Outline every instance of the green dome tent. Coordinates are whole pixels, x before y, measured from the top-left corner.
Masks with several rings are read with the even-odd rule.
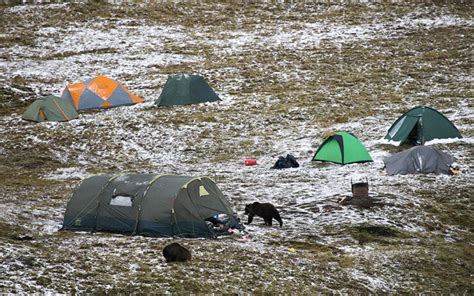
[[[359,163],[366,162],[372,162],[373,160],[363,145],[353,134],[345,132],[337,132],[326,138],[320,146],[313,157],[312,161],[320,161],[331,162],[339,164]]]
[[[156,105],[161,106],[196,104],[206,102],[212,102],[221,100],[218,96],[207,83],[203,77],[198,75],[178,74],[179,75],[170,76],[164,86],[162,92],[156,101]]]
[[[78,118],[78,114],[74,108],[70,103],[65,101],[58,97],[54,96],[49,96],[45,97],[42,97],[38,99],[30,105],[22,115],[22,119],[27,120],[39,122],[48,121],[67,121],[73,119]]]
[[[235,216],[231,206],[217,186],[209,177],[193,177],[169,175],[143,174],[130,174],[128,175],[98,175],[85,179],[76,189],[67,206],[64,219],[63,229],[113,232],[134,235],[141,235],[163,237],[206,237],[210,238],[229,233],[225,231],[220,231],[212,226],[210,222],[215,216],[223,215],[227,217],[226,227],[243,229],[243,226]]]
[[[425,142],[435,139],[462,138],[461,134],[451,121],[449,121],[446,117],[436,110],[429,107],[419,106],[408,111],[398,118],[388,131],[385,137],[386,140],[397,142],[400,144],[407,142],[416,145],[424,145]]]

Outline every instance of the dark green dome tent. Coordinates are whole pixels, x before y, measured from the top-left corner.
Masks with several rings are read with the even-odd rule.
[[[212,238],[222,234],[227,234],[227,231],[218,231],[206,220],[219,215],[228,217],[225,225],[231,228],[243,229],[243,225],[239,221],[235,215],[230,204],[216,185],[209,177],[193,177],[170,175],[142,174],[129,174],[127,175],[98,175],[85,179],[76,189],[67,206],[62,229],[113,232],[134,235],[141,235],[163,237],[203,237]]]
[[[212,102],[221,100],[218,96],[208,84],[202,76],[185,74],[177,74],[179,75],[170,76],[164,86],[162,92],[156,102],[158,106],[182,105],[191,104],[196,104],[206,102]]]
[[[54,96],[49,96],[45,97],[42,97],[38,99],[30,105],[22,115],[22,119],[27,120],[39,122],[50,121],[67,121],[73,119],[78,118],[78,114],[74,108],[70,103],[65,101],[58,97]]]
[[[417,146],[393,155],[385,159],[384,162],[387,173],[391,175],[400,174],[413,174],[424,173],[447,174],[451,174],[450,167],[454,162],[454,157],[448,154],[430,146]]]
[[[312,161],[320,161],[331,162],[339,164],[359,163],[366,162],[372,162],[373,160],[363,145],[353,134],[345,132],[337,132],[326,138],[320,146],[313,157]]]
[[[399,142],[399,144],[408,143],[415,145],[424,145],[425,142],[435,139],[462,138],[461,134],[451,121],[450,121],[442,114],[436,110],[425,106],[418,106],[408,111],[398,118],[388,131],[385,138],[390,141]]]

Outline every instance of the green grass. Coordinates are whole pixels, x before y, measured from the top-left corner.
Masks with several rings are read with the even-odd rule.
[[[353,238],[357,240],[360,245],[368,244],[372,243],[385,244],[391,244],[394,240],[400,243],[397,239],[405,238],[408,235],[399,230],[391,227],[380,225],[371,225],[367,224],[363,225],[356,226],[349,230]]]

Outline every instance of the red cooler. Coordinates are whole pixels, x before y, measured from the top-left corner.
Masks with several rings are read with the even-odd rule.
[[[245,159],[244,163],[246,166],[250,166],[255,165],[257,164],[257,160],[255,159]]]

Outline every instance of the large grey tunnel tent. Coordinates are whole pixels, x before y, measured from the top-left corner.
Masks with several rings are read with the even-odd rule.
[[[410,174],[425,173],[446,174],[450,174],[450,166],[454,163],[454,158],[448,154],[430,146],[417,146],[393,155],[383,160],[388,174],[394,175],[395,174]]]
[[[210,178],[169,175],[143,174],[130,174],[126,175],[98,175],[85,179],[76,189],[67,206],[62,229],[116,232],[118,233],[165,237],[175,236],[182,237],[215,237],[221,234],[213,229],[205,219],[224,214],[228,217],[227,225],[232,228],[242,229],[243,227],[235,215],[230,204],[216,185]]]

